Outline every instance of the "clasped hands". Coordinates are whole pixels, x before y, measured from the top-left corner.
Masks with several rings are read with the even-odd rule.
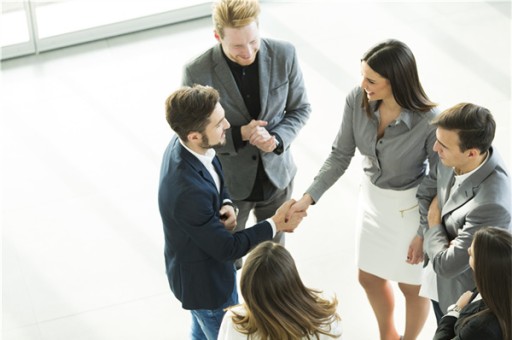
[[[301,219],[308,214],[306,212],[309,207],[314,201],[310,195],[306,193],[302,198],[296,201],[292,199],[286,203],[291,203],[287,207],[284,217],[285,221],[292,221],[297,218]]]
[[[282,204],[277,210],[275,214],[272,218],[276,226],[277,231],[288,232],[293,232],[298,226],[302,220],[307,214],[305,210],[293,212],[292,208],[298,203],[294,199],[290,199],[290,200]]]
[[[252,120],[249,124],[241,126],[241,135],[243,141],[248,141],[250,144],[255,146],[262,151],[267,152],[272,152],[276,149],[277,145],[277,141],[275,136],[271,135],[265,127],[268,125],[268,122],[261,120]]]
[[[291,207],[297,204],[295,200],[291,199],[280,206],[272,218],[276,226],[276,231],[287,232],[293,232],[298,226],[302,220],[307,214],[305,210],[290,213]],[[221,222],[227,230],[233,231],[237,224],[235,211],[231,205],[223,205],[220,210]]]

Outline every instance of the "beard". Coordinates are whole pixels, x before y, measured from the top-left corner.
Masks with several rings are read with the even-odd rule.
[[[210,144],[210,143],[209,139],[205,133],[201,133],[202,140],[200,146],[201,148],[208,149],[212,148],[213,149],[217,149],[225,145],[226,144],[226,140],[224,137],[224,140],[216,144]]]

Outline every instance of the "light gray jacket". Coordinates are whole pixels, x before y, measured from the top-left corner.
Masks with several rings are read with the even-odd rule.
[[[237,150],[234,145],[230,128],[227,132],[227,144],[218,150],[218,156],[222,164],[228,189],[233,199],[238,200],[244,199],[251,193],[257,173],[258,160],[262,158],[263,166],[271,182],[279,189],[285,189],[295,176],[297,169],[289,149],[290,145],[306,122],[309,117],[311,109],[306,94],[302,73],[299,66],[295,49],[290,43],[267,39],[261,39],[258,61],[259,73],[261,110],[258,119],[268,121],[267,127],[268,132],[278,134],[283,143],[283,153],[279,155],[275,153],[265,153],[248,143]],[[185,66],[183,78],[183,85],[191,86],[195,84],[208,85],[218,90],[220,94],[220,102],[225,111],[226,118],[232,126],[240,126],[248,124],[252,118],[238,89],[234,78],[218,44]]]
[[[510,178],[507,172],[503,161],[495,149],[491,148],[489,157],[485,164],[469,177],[457,188],[453,188],[454,192],[449,196],[448,190],[452,183],[454,175],[453,169],[445,166],[439,161],[437,171],[437,194],[441,210],[442,224],[425,230],[424,235],[424,250],[430,260],[437,275],[437,283],[439,302],[442,312],[446,313],[448,306],[456,302],[462,293],[475,287],[472,271],[468,264],[469,259],[468,250],[472,242],[474,233],[480,228],[487,226],[503,227],[510,230],[512,208]],[[423,213],[427,212],[423,208]]]

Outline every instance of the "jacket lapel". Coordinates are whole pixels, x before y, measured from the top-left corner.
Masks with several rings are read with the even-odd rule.
[[[442,210],[442,216],[460,207],[472,198],[475,194],[475,189],[480,186],[483,180],[488,177],[497,166],[497,159],[491,147],[489,157],[483,166],[470,176],[457,188],[453,188],[453,192],[447,197]],[[453,179],[454,175],[452,170],[450,181]]]
[[[178,151],[180,154],[182,159],[188,163],[194,170],[195,171],[200,174],[200,176],[208,182],[216,189],[217,191],[215,182],[211,176],[209,172],[201,162],[192,154],[180,144],[178,147]]]
[[[221,45],[217,44],[214,49],[213,54],[214,69],[215,77],[219,80],[213,82],[219,87],[223,87],[224,89],[223,93],[227,94],[232,100],[230,102],[234,103],[237,111],[241,113],[250,121],[252,118],[249,113],[246,107],[235,80],[229,67],[223,55]],[[221,104],[223,101],[221,97]]]
[[[224,186],[224,180],[222,168],[220,161],[219,161],[217,156],[215,156],[212,162],[216,171],[219,176],[220,182],[220,187],[221,191],[223,190]]]
[[[272,59],[269,54],[265,40],[261,39],[260,49],[259,54],[259,66],[258,64],[259,72],[260,98],[260,102],[261,108],[259,119],[264,119],[266,118],[261,116],[263,112],[266,112],[266,107],[270,89],[270,82],[272,75]],[[262,77],[261,75],[271,75]]]
[[[442,171],[448,174],[445,176],[438,176],[438,181],[440,181],[438,188],[438,197],[440,205],[443,209],[443,216],[444,214],[444,208],[446,204],[450,197],[449,197],[451,189],[454,179],[454,174],[452,169],[446,168],[440,161],[438,164],[439,170],[437,171],[441,172]]]
[[[442,211],[442,216],[443,216],[452,211],[460,207],[474,196],[473,185],[468,177],[461,186],[457,188],[453,188],[453,191],[444,205]]]

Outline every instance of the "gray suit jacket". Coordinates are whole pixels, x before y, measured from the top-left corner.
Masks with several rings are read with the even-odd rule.
[[[289,43],[268,39],[261,39],[261,45],[258,53],[261,111],[258,119],[268,121],[267,130],[280,136],[283,144],[283,154],[267,153],[263,152],[248,143],[237,150],[234,145],[231,129],[227,131],[227,144],[216,152],[222,164],[228,189],[233,199],[238,200],[243,200],[251,193],[256,177],[258,161],[261,157],[266,172],[271,182],[279,189],[285,189],[295,176],[297,169],[289,149],[290,145],[308,119],[311,111],[307,97],[302,75],[294,47]],[[220,102],[225,111],[227,119],[232,126],[240,126],[248,124],[252,119],[248,111],[228,65],[222,54],[221,46],[219,43],[185,66],[183,78],[183,85],[191,86],[195,84],[208,85],[218,90],[220,94]]]
[[[512,209],[510,179],[503,161],[495,149],[491,148],[489,157],[486,163],[463,182],[459,188],[453,188],[454,192],[450,196],[448,191],[453,182],[454,174],[453,169],[446,167],[439,161],[437,169],[437,191],[439,203],[441,208],[442,225],[435,226],[425,231],[424,236],[424,250],[430,260],[437,275],[437,282],[439,302],[442,311],[446,314],[447,307],[456,302],[462,293],[475,287],[472,271],[468,264],[469,256],[467,250],[470,246],[475,232],[481,227],[490,226],[502,227],[510,230]]]

